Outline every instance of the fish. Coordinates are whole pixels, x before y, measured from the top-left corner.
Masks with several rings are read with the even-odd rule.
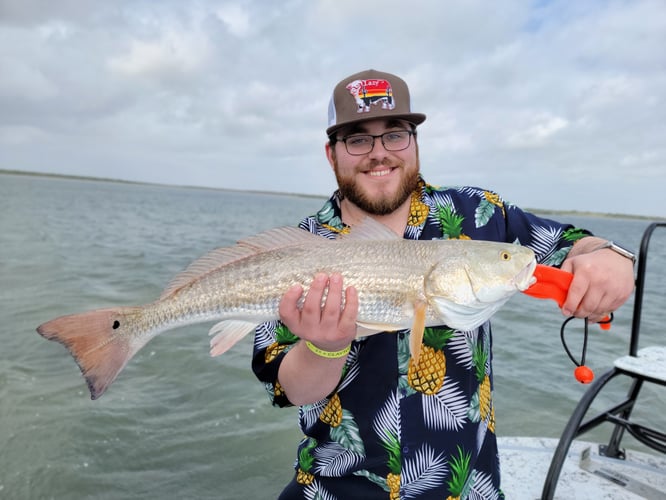
[[[212,357],[222,354],[265,321],[279,320],[279,301],[290,287],[299,283],[306,293],[316,273],[341,273],[345,286],[354,286],[358,293],[357,338],[379,333],[411,329],[410,348],[412,359],[418,363],[424,327],[441,325],[460,330],[472,330],[484,323],[517,292],[525,290],[533,283],[536,261],[532,249],[515,244],[470,240],[411,240],[401,238],[387,227],[371,218],[366,219],[335,239],[326,238],[296,227],[280,227],[240,240],[235,245],[219,248],[196,260],[172,280],[158,299],[146,305],[108,308],[58,317],[40,325],[36,330],[42,337],[62,343],[75,359],[86,381],[92,400],[100,398],[134,355],[155,336],[178,327],[205,322],[217,322],[210,330],[210,350]]]

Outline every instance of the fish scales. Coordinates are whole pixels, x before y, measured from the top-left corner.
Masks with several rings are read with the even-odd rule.
[[[329,240],[295,228],[280,228],[243,240],[236,246],[219,249],[196,261],[173,281],[158,300],[143,306],[110,308],[56,318],[39,326],[37,331],[47,339],[59,341],[70,350],[86,379],[93,399],[101,396],[136,352],[157,334],[179,326],[213,320],[220,322],[212,328],[211,355],[222,354],[263,321],[277,319],[280,299],[291,286],[299,283],[307,293],[315,273],[342,273],[344,286],[355,286],[359,297],[359,335],[412,328],[410,348],[419,346],[424,326],[443,324],[459,329],[471,329],[483,323],[516,292],[527,288],[534,279],[535,257],[530,249],[516,245],[474,241],[418,241],[402,239],[377,222],[367,219],[345,237]]]
[[[338,242],[318,248],[295,247],[253,256],[226,266],[201,278],[174,294],[163,299],[164,304],[156,303],[158,309],[166,307],[173,311],[169,316],[181,322],[191,318],[257,317],[271,319],[276,316],[280,299],[289,286],[300,283],[307,292],[315,273],[342,273],[344,285],[357,287],[359,294],[359,318],[364,321],[409,324],[412,316],[405,314],[404,306],[416,300],[425,300],[423,285],[424,275],[438,257],[442,257],[436,246],[403,240],[388,242]]]

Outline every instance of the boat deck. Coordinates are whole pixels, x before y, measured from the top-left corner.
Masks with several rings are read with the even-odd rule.
[[[610,500],[619,499],[627,500],[638,499],[666,499],[666,455],[627,451],[625,460],[613,459],[598,455],[598,444],[584,441],[573,441],[567,455],[556,490],[555,499],[574,499],[587,500],[606,499]],[[542,489],[554,451],[558,443],[557,439],[518,437],[498,438],[502,471],[502,489],[509,500],[532,500],[541,498]]]

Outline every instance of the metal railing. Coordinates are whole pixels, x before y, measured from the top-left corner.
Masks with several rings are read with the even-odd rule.
[[[580,400],[562,434],[552,459],[542,492],[542,500],[552,500],[562,468],[572,441],[577,437],[605,422],[613,423],[613,430],[608,444],[600,446],[599,453],[608,457],[624,459],[626,455],[620,445],[625,431],[647,446],[666,454],[666,434],[656,429],[641,425],[630,420],[632,411],[644,382],[666,385],[666,381],[614,367],[593,383]],[[631,336],[629,348],[629,356],[637,356],[646,274],[648,249],[651,236],[657,227],[666,228],[666,223],[653,222],[647,227],[643,235],[639,253]],[[618,375],[623,375],[634,379],[625,400],[581,424],[593,401],[606,384]]]

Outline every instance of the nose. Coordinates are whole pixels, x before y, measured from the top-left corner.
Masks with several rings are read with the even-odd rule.
[[[373,137],[373,143],[371,151],[368,154],[369,157],[384,157],[387,155],[387,151],[384,146],[381,137]]]

